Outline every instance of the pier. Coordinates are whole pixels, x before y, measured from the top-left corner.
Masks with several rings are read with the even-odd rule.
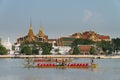
[[[120,55],[111,56],[101,55],[0,55],[0,58],[97,58],[104,59],[108,58],[115,59],[120,58]]]

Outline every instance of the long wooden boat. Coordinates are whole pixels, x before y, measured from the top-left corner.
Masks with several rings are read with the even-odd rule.
[[[35,65],[31,64],[25,64],[24,67],[27,68],[81,68],[85,69],[90,68],[97,68],[98,65],[97,64],[85,65],[60,65],[50,64],[52,65],[48,64],[50,65],[44,64],[39,64]]]
[[[49,58],[48,61],[46,59],[42,60],[43,59],[39,60],[41,59],[33,59],[35,60],[31,59],[27,59],[26,61],[25,59],[24,67],[31,68],[97,68],[97,64],[81,63],[74,63],[69,61],[70,59],[69,60],[65,59],[57,59],[57,61],[54,59],[55,60],[51,59],[54,61],[49,61]]]

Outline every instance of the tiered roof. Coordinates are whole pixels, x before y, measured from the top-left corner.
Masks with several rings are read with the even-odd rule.
[[[110,37],[108,36],[98,34],[93,31],[86,31],[82,33],[75,33],[70,36],[71,37],[77,38],[90,39],[94,41],[99,41],[104,40],[109,41],[110,39]]]
[[[40,29],[38,35],[36,36],[43,37],[44,37],[43,28],[42,30],[42,25],[40,25]]]
[[[48,37],[48,36],[43,33],[42,26],[40,26],[40,29],[38,34],[36,35],[34,35],[32,27],[32,23],[30,23],[30,26],[29,31],[27,35],[19,38],[17,40],[18,43],[21,43],[25,41],[30,41],[28,42],[34,41],[39,42],[43,42],[47,41]]]

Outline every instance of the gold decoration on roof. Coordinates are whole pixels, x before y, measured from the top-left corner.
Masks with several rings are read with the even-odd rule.
[[[28,36],[27,40],[30,41],[34,41],[35,39],[35,38],[32,27],[32,23],[30,23],[30,28],[27,36]]]
[[[40,29],[38,35],[40,37],[44,37],[43,28],[42,30],[42,25],[40,25]]]
[[[33,30],[32,27],[32,23],[30,23],[30,28],[28,34],[28,36],[32,36],[30,37],[34,36]]]

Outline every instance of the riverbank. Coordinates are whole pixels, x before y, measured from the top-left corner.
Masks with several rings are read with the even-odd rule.
[[[109,58],[107,59],[115,59],[120,58],[120,55],[109,56],[103,55],[0,55],[0,58],[29,58],[27,57],[32,58],[94,58],[105,59]]]

